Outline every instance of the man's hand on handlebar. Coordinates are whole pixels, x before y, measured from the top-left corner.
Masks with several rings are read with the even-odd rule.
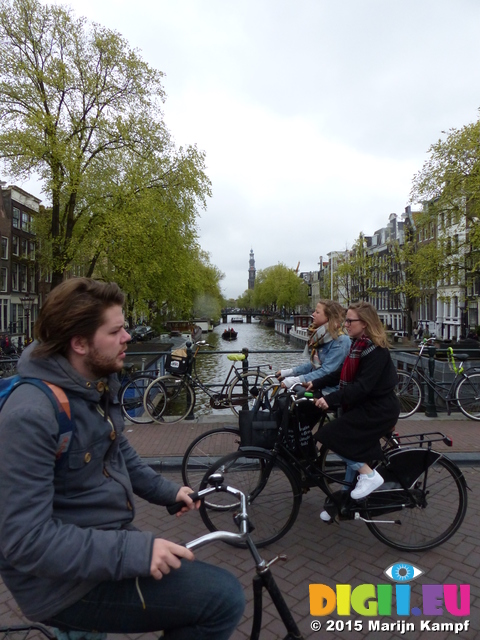
[[[198,499],[195,503],[190,496],[193,492],[191,488],[185,486],[181,487],[176,496],[176,502],[183,502],[184,506],[178,511],[176,515],[180,516],[190,510],[199,509],[201,503]]]
[[[181,565],[181,558],[188,560],[194,560],[194,554],[185,547],[161,538],[156,538],[153,544],[151,561],[150,574],[154,579],[159,580],[165,575],[169,574],[172,569],[178,569]]]

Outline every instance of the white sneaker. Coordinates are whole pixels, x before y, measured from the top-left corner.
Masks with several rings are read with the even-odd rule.
[[[363,499],[375,490],[381,486],[384,482],[383,478],[375,469],[373,477],[369,477],[368,474],[359,474],[357,483],[355,487],[351,493],[351,498],[355,500]]]
[[[331,521],[331,517],[328,513],[328,512],[324,510],[320,514],[320,519],[325,522],[329,522]]]

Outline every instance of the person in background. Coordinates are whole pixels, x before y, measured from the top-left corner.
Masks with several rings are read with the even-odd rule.
[[[347,465],[346,480],[352,484],[358,472],[358,480],[350,496],[356,500],[363,499],[385,482],[381,475],[370,467],[368,462],[381,456],[380,438],[393,430],[397,422],[401,407],[395,392],[397,381],[396,369],[390,355],[386,333],[375,308],[367,301],[351,304],[346,313],[345,325],[352,342],[350,351],[341,369],[334,374],[313,381],[307,385],[307,390],[314,389],[321,390],[323,395],[314,402],[316,406],[323,411],[336,407],[341,407],[341,415],[318,430],[314,438],[342,457]],[[329,514],[324,510],[320,516],[323,521],[331,520]],[[339,384],[338,391],[326,392],[332,384]]]
[[[57,466],[59,425],[54,407],[43,390],[26,383],[14,389],[0,411],[0,574],[26,618],[68,631],[134,634],[164,630],[166,640],[227,640],[235,630],[244,608],[244,591],[236,578],[222,568],[195,560],[192,552],[184,546],[134,527],[135,495],[160,506],[182,500],[185,504],[182,513],[195,508],[187,488],[164,478],[139,457],[124,434],[124,424],[117,396],[119,384],[116,374],[123,368],[129,335],[125,330],[123,313],[124,295],[115,283],[103,283],[87,278],[72,278],[53,288],[41,309],[35,328],[36,341],[23,352],[17,367],[22,376],[42,379],[64,391],[76,428],[70,432],[71,443]]]

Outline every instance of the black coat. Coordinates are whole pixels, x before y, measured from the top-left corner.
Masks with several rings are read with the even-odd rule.
[[[379,457],[381,453],[379,439],[392,431],[397,422],[400,411],[400,405],[394,390],[397,380],[397,373],[387,348],[376,347],[372,352],[361,358],[353,383],[349,384],[335,392],[324,396],[330,408],[341,407],[343,411],[340,417],[326,424],[315,434],[315,438],[333,451],[355,461],[367,462]],[[317,389],[338,384],[340,377],[340,370],[313,383],[313,387]]]

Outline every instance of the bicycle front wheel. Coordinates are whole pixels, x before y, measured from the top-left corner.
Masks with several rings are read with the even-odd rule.
[[[392,502],[388,503],[387,492],[377,491],[367,498],[366,516],[369,521],[367,526],[375,537],[387,545],[401,551],[422,551],[431,549],[442,544],[454,535],[464,519],[467,507],[467,496],[465,479],[457,466],[447,458],[440,458],[421,475],[410,490],[415,497],[418,504],[414,504],[408,492],[399,490],[389,492]],[[382,504],[385,508],[384,512],[377,515],[374,507]]]
[[[416,379],[404,372],[397,371],[398,377],[398,382],[395,388],[395,391],[401,407],[399,418],[406,418],[414,414],[419,409],[422,398],[420,386]]]
[[[145,411],[144,404],[144,395],[146,390],[155,377],[155,374],[142,373],[134,376],[126,385],[121,387],[119,394],[119,400],[124,418],[133,423],[140,424],[151,423],[153,418]]]
[[[251,536],[257,547],[262,547],[279,539],[287,533],[297,519],[302,497],[300,484],[288,466],[280,459],[270,452],[256,448],[245,448],[222,458],[210,467],[201,484],[201,488],[208,486],[208,477],[214,473],[222,473],[225,483],[240,490],[247,496],[248,512],[253,529]],[[237,533],[238,529],[232,517],[239,508],[239,503],[232,504],[232,498],[229,494],[215,493],[215,506],[203,503],[200,509],[201,518],[210,531],[225,530]]]
[[[230,453],[237,451],[240,445],[240,436],[239,429],[232,427],[226,427],[211,430],[206,432],[195,438],[185,451],[182,462],[182,476],[184,485],[190,487],[195,491],[199,489],[201,482],[209,468],[219,459]]]
[[[156,423],[162,424],[175,423],[182,420],[193,411],[195,400],[195,395],[193,390],[189,384],[182,378],[166,375],[155,379],[147,388],[144,397],[144,406],[146,411]]]
[[[232,382],[227,391],[227,400],[231,410],[236,416],[242,408],[247,410],[252,409],[261,390],[262,383],[267,376],[264,372],[250,370],[241,374]]]
[[[466,374],[459,384],[456,389],[456,397],[460,410],[469,418],[478,421],[480,420],[480,373],[474,373],[472,374]]]

